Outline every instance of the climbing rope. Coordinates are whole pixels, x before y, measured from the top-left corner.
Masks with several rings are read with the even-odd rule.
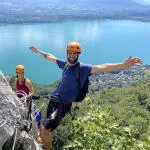
[[[38,111],[35,116],[34,116],[29,124],[30,124],[34,121],[36,117],[41,111],[44,105],[46,105],[46,103],[43,103],[39,109],[38,110]]]
[[[18,131],[18,128],[20,130],[24,130],[28,132],[30,129],[29,129],[31,125],[33,122],[34,121],[35,121],[36,116],[39,114],[42,109],[46,104],[47,103],[43,103],[40,108],[39,108],[37,113],[36,114],[33,118],[32,117],[30,122],[29,122],[26,120],[21,120],[23,121],[18,120],[18,122],[15,128],[16,129],[15,132],[15,136],[13,145],[12,150],[14,150],[16,142],[17,135]],[[24,97],[24,101],[22,102],[26,105],[27,100],[25,95]],[[17,94],[22,94],[25,92],[19,91],[17,91]]]
[[[14,150],[16,142],[18,130],[18,126],[15,127],[16,131],[15,129],[15,135],[13,145],[12,150]]]
[[[27,97],[26,99],[27,95],[24,91],[20,90],[16,91],[15,90],[15,95],[20,96],[22,97],[20,98],[19,98],[21,102],[25,105],[27,105]]]

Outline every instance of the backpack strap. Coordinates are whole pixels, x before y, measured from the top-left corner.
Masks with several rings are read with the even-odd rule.
[[[78,93],[79,95],[81,85],[80,82],[80,63],[78,63],[78,64],[75,71],[76,73],[76,77],[78,85]]]
[[[76,69],[75,68],[76,77],[78,85],[78,95],[80,92],[80,86],[81,88],[80,79],[80,63],[78,63]],[[76,103],[75,107],[74,106],[72,117],[72,122],[74,120],[76,115],[76,111],[80,109],[79,108],[78,103]],[[76,98],[75,101],[76,102]]]
[[[78,62],[76,69],[75,67],[76,78],[78,85],[78,95],[80,92],[80,86],[81,88],[80,80],[80,63]],[[68,65],[69,67],[69,62],[66,62],[63,68],[63,72],[67,67]]]
[[[68,65],[69,67],[69,62],[66,62],[64,66],[63,67],[63,72],[67,67]]]
[[[75,70],[77,83],[78,83],[78,94],[80,91],[80,64],[79,61]],[[79,108],[77,105],[79,104],[76,103],[76,106],[74,108],[72,114],[71,112],[72,120],[72,122],[75,118],[76,114],[76,110],[80,109]],[[69,64],[69,62],[66,62],[66,63],[63,68],[64,71]],[[75,99],[75,101],[76,101],[76,100]]]

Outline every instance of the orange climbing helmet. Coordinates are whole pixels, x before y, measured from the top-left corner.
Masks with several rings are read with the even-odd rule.
[[[81,53],[81,47],[80,43],[76,42],[70,42],[67,46],[66,50],[68,51],[72,51],[76,52]]]
[[[25,69],[23,65],[17,65],[16,68],[16,73],[24,73],[25,71]]]

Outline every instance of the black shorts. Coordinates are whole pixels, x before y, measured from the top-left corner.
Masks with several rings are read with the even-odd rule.
[[[53,131],[60,123],[60,122],[65,115],[71,111],[71,109],[72,103],[68,103],[66,104],[59,102],[60,103],[54,102],[50,100],[49,105],[48,103],[47,113],[47,117],[44,123],[44,126],[45,128],[51,130],[49,131]]]

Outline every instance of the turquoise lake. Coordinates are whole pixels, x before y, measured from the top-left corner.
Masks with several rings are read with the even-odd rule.
[[[33,45],[44,51],[52,54],[59,58],[66,59],[66,45],[71,41],[77,41],[81,43],[82,47],[82,53],[79,58],[80,62],[91,64],[97,64],[121,62],[125,59],[130,56],[135,56],[139,57],[143,60],[144,64],[150,64],[150,23],[142,22],[138,21],[120,20],[109,20],[101,21],[95,20],[97,21],[86,21],[58,23],[49,23],[27,24],[10,24],[6,25],[0,24],[0,70],[5,74],[11,75],[15,75],[15,66],[19,64],[23,64],[26,69],[25,76],[29,78],[32,82],[36,83],[45,84],[49,84],[58,79],[61,78],[61,70],[54,64],[30,51],[29,47]]]

